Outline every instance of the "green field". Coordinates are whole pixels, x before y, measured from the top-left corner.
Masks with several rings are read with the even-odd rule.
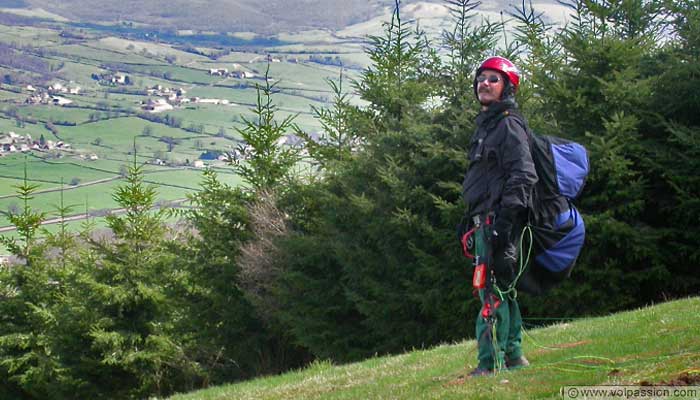
[[[306,132],[317,132],[321,125],[311,114],[311,106],[325,107],[332,95],[326,80],[339,78],[340,68],[309,62],[309,56],[315,53],[342,57],[362,57],[361,42],[337,38],[325,31],[313,31],[282,35],[286,44],[271,49],[251,48],[250,52],[233,51],[225,55],[220,48],[197,46],[197,50],[216,57],[190,53],[174,48],[172,44],[110,36],[110,30],[64,27],[65,22],[57,21],[39,26],[0,26],[0,41],[22,52],[21,46],[36,46],[27,57],[44,62],[50,74],[19,70],[13,66],[0,66],[0,73],[21,76],[21,83],[0,86],[0,134],[10,132],[53,141],[61,140],[71,145],[70,152],[37,152],[27,157],[28,180],[42,191],[31,201],[33,206],[50,212],[57,203],[61,178],[66,184],[64,195],[67,202],[81,204],[87,201],[91,210],[109,209],[115,206],[110,194],[120,182],[119,174],[133,159],[134,139],[138,162],[143,163],[160,158],[171,166],[146,165],[148,180],[157,184],[163,200],[180,199],[197,187],[200,171],[180,168],[191,163],[207,150],[229,151],[237,145],[238,130],[244,127],[242,118],[255,119],[251,109],[257,101],[256,85],[264,84],[262,76],[267,68],[266,55],[271,54],[282,61],[269,64],[270,76],[277,85],[272,99],[278,108],[277,119],[295,115],[295,123]],[[179,119],[179,128],[137,117],[149,96],[139,94],[156,85],[171,88],[185,88],[187,97],[228,100],[230,104],[187,103],[156,116],[163,118],[167,115]],[[13,186],[21,182],[24,173],[25,157],[20,154],[0,156],[0,210],[18,207]],[[40,91],[53,83],[60,83],[67,87],[81,86],[80,94],[58,94],[73,101],[70,107],[24,103],[30,94],[26,89],[27,79]],[[208,68],[235,68],[234,62],[243,70],[256,71],[255,79],[238,79],[208,75]],[[130,85],[110,84],[93,79],[92,74],[127,73]],[[238,185],[239,180],[223,162],[208,162],[213,168],[222,168],[221,178]],[[177,140],[172,151],[168,151],[167,137]],[[115,64],[123,64],[126,71],[106,69]],[[55,121],[56,136],[44,125]],[[80,34],[76,37],[62,35],[64,29]],[[357,71],[346,71],[347,78],[357,78]],[[108,179],[89,186],[72,187],[70,183],[82,185]],[[0,226],[8,225],[6,217],[1,217]],[[97,156],[96,160],[87,159],[93,154]]]
[[[166,73],[170,75],[169,79],[175,81],[179,81],[196,84],[209,85],[220,81],[222,77],[209,75],[208,71],[197,69],[172,65],[147,65],[145,66],[133,66],[133,70],[146,75],[156,75],[165,76]]]
[[[52,136],[50,132],[41,124],[25,123],[24,126],[18,126],[16,119],[4,116],[0,116],[0,132],[15,132],[16,134],[23,135],[30,134],[34,139],[38,138],[42,134],[46,135],[47,138],[51,138]]]
[[[106,71],[93,63],[78,62],[65,59],[61,59],[64,64],[62,69],[60,71],[61,77],[69,82],[75,82],[75,84],[83,89],[94,90],[99,90],[96,81],[92,80],[91,75],[105,73]]]
[[[24,98],[25,96],[21,94],[9,91],[4,90],[0,90],[0,101],[15,100],[25,99]],[[6,69],[1,69],[0,72],[3,72],[1,71]]]
[[[162,62],[137,54],[122,52],[106,49],[101,49],[90,46],[88,42],[88,44],[79,45],[71,44],[52,47],[50,49],[62,55],[72,56],[87,62],[108,63],[145,64],[151,64],[156,65]]]
[[[133,53],[137,54],[145,50],[157,57],[164,57],[167,55],[175,56],[178,64],[185,64],[190,65],[198,61],[209,60],[205,57],[200,55],[189,53],[172,48],[169,44],[136,41],[113,37],[107,37],[94,41],[89,44],[90,47],[105,49],[126,53]]]
[[[93,171],[79,165],[67,164],[50,164],[35,161],[27,163],[28,170],[37,171],[36,175],[28,174],[29,183],[39,185],[29,204],[33,209],[46,212],[48,218],[55,216],[55,207],[60,204],[61,190],[61,177],[67,174],[82,174],[80,185],[87,185],[74,187],[68,184],[70,177],[64,180],[63,192],[64,204],[77,206],[74,214],[84,213],[86,203],[89,211],[117,208],[117,205],[112,196],[116,188],[124,183],[123,179],[116,174],[111,174],[107,172]],[[184,168],[176,169],[164,167],[150,166],[145,171],[144,181],[156,187],[158,193],[157,200],[168,200],[183,199],[189,194],[200,190],[202,175],[202,169]],[[23,169],[16,165],[11,165],[10,172],[18,173],[16,179],[0,177],[0,183],[4,185],[0,198],[0,210],[7,211],[22,206],[21,200],[14,195],[17,190],[13,187],[22,184]],[[225,168],[218,173],[220,181],[234,186],[240,183],[239,177]],[[0,227],[8,226],[9,222],[6,216],[0,214]],[[55,168],[50,173],[42,174],[48,168]],[[89,183],[99,180],[107,180],[96,184]],[[56,179],[55,183],[48,179]],[[92,171],[92,177],[87,173]],[[37,181],[32,179],[42,179]],[[88,175],[91,179],[87,180]]]
[[[60,42],[59,31],[53,29],[49,29],[37,27],[7,26],[0,25],[0,42],[13,42],[22,45],[28,45],[32,46],[41,45],[45,46]]]
[[[175,396],[171,400],[188,400],[375,399],[561,399],[560,390],[563,386],[582,385],[620,385],[659,384],[683,377],[697,385],[700,381],[700,327],[694,317],[700,313],[700,298],[691,298],[633,311],[598,318],[582,319],[524,332],[524,350],[531,363],[530,367],[512,371],[503,371],[491,377],[470,378],[466,375],[475,367],[476,355],[475,341],[469,340],[455,344],[448,344],[427,350],[418,350],[395,356],[378,357],[357,363],[337,366],[325,361],[316,362],[304,370]]]
[[[19,114],[25,117],[31,117],[40,121],[65,121],[79,124],[89,121],[90,114],[95,113],[95,110],[80,108],[59,107],[51,105],[37,105],[33,106],[25,106],[18,109]]]
[[[72,177],[80,177],[82,182],[86,182],[108,178],[114,176],[120,169],[116,169],[114,173],[110,173],[109,171],[91,167],[85,161],[81,162],[70,160],[44,160],[32,158],[28,158],[26,166],[28,179],[35,182],[38,178],[42,182],[60,183],[62,177],[67,185]],[[6,178],[10,177],[23,180],[25,164],[23,159],[18,159],[11,162],[4,162],[4,159],[0,159],[2,163],[2,171],[0,175]],[[14,192],[3,187],[0,191],[0,195],[7,195]]]

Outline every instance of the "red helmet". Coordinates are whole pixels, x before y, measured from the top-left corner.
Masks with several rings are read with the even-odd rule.
[[[516,66],[509,60],[505,58],[497,56],[493,56],[483,61],[477,70],[475,76],[474,85],[475,95],[477,85],[476,78],[483,70],[488,69],[495,70],[505,75],[512,86],[513,90],[513,94],[518,89],[520,78],[519,72]]]

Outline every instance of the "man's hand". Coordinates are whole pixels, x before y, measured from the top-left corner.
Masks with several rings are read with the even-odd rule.
[[[493,262],[494,272],[499,283],[509,285],[514,281],[517,268],[517,251],[515,243],[508,243],[503,248],[494,251],[494,264]]]
[[[518,210],[514,209],[504,208],[497,214],[493,228],[493,247],[494,251],[502,251],[510,241],[510,238],[514,224],[518,214]]]

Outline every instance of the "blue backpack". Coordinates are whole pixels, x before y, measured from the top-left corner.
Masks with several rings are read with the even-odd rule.
[[[528,133],[531,153],[539,180],[534,189],[528,222],[533,234],[533,264],[521,283],[526,291],[540,293],[550,288],[569,276],[584,244],[585,236],[585,225],[582,217],[572,202],[582,192],[589,170],[589,161],[586,149],[576,142],[552,136],[537,135],[528,128],[520,115],[509,113],[519,120]]]

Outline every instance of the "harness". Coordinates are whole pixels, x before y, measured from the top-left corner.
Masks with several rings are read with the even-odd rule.
[[[500,351],[497,338],[495,310],[500,306],[507,296],[513,299],[517,298],[517,283],[529,262],[532,248],[532,232],[529,226],[523,227],[518,243],[518,254],[519,266],[517,274],[507,287],[503,288],[498,286],[492,265],[493,253],[491,243],[492,239],[493,213],[488,213],[482,225],[480,216],[475,216],[472,221],[473,225],[461,238],[462,249],[464,256],[472,260],[473,269],[472,284],[475,297],[481,296],[482,306],[480,317],[485,321],[487,328],[484,333],[485,337],[478,338],[480,341],[485,339],[491,341],[493,350],[494,368],[499,371],[506,367],[500,363],[498,355]],[[483,235],[486,252],[480,251],[475,235],[480,229],[484,230]],[[525,234],[529,234],[527,258],[522,257]],[[486,254],[483,258],[479,254]]]

